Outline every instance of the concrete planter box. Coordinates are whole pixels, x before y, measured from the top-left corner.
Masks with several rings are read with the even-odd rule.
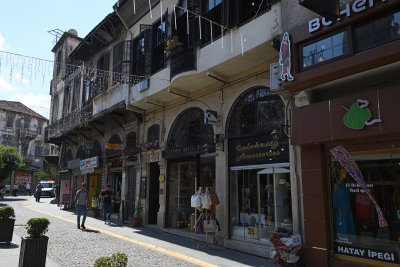
[[[1,219],[0,222],[0,242],[5,242],[10,243],[12,240],[13,233],[15,221],[15,219]]]
[[[31,267],[29,266],[45,267],[46,262],[48,239],[47,235],[39,238],[32,238],[28,237],[28,238],[21,237],[22,241],[21,244],[19,262],[19,267]]]

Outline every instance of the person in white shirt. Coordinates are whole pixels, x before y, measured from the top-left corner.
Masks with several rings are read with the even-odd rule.
[[[25,184],[25,188],[27,192],[29,195],[30,197],[31,195],[31,190],[30,192],[31,187],[29,182]]]

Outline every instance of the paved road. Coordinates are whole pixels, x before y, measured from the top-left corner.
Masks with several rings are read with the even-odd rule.
[[[76,218],[75,213],[61,210],[55,205],[50,203],[51,199],[41,199],[41,203],[36,203],[33,198],[26,197],[8,198],[0,202],[0,206],[5,204],[13,206],[16,212],[16,218],[15,235],[26,236],[25,224],[28,219],[34,217],[44,217],[49,219],[51,223],[47,235],[49,236],[48,257],[54,262],[61,266],[92,266],[97,258],[110,255],[116,252],[125,252],[128,256],[130,266],[209,266],[272,266],[267,259],[257,257],[219,247],[212,249],[201,246],[197,249],[197,241],[165,233],[157,229],[143,227],[135,229],[127,226],[114,225],[106,225],[100,220],[88,217],[86,224],[88,230],[84,231],[76,229]]]

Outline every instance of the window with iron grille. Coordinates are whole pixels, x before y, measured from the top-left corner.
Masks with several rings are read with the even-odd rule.
[[[189,109],[181,113],[175,121],[171,129],[172,129],[170,135],[168,139],[168,149],[174,150],[175,149],[185,149],[189,151],[201,150],[205,145],[213,147],[214,134],[212,126],[204,123],[204,111],[198,108],[189,108]]]
[[[63,116],[67,114],[69,112],[70,98],[70,87],[68,86],[66,87],[65,87],[64,91],[63,112]]]
[[[107,90],[108,86],[109,78],[109,63],[110,53],[106,52],[98,59],[97,64],[97,69],[95,85],[95,96],[96,96]]]
[[[228,120],[228,138],[264,133],[270,134],[274,130],[280,130],[285,123],[285,112],[284,103],[278,95],[271,94],[270,88],[258,87],[247,92],[242,96],[238,100],[230,114]]]

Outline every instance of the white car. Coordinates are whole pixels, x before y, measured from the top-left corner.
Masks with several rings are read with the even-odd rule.
[[[43,186],[42,189],[41,196],[48,196],[52,198],[55,197],[55,181],[51,181],[49,180],[47,181],[42,181],[39,183]]]

